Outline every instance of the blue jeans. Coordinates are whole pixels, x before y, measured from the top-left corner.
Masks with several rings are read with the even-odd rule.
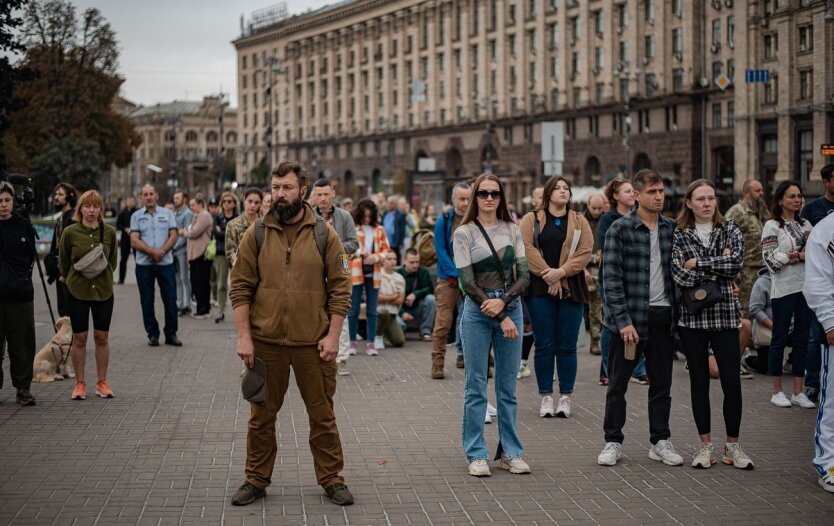
[[[529,297],[528,302],[529,312],[536,344],[534,362],[537,382],[540,396],[553,394],[554,359],[559,382],[559,392],[566,395],[573,393],[577,370],[577,341],[581,324],[584,316],[585,304],[569,300],[564,300],[548,295]]]
[[[773,325],[771,345],[768,354],[768,376],[782,376],[782,367],[784,352],[789,336],[790,325],[793,318],[793,333],[792,368],[791,375],[795,377],[804,377],[805,373],[810,327],[813,315],[802,293],[799,292],[771,300]]]
[[[155,281],[159,283],[160,293],[164,308],[165,316],[165,325],[164,332],[167,339],[177,336],[178,326],[178,316],[176,300],[176,273],[174,264],[164,265],[142,265],[136,264],[135,271],[140,297],[144,327],[148,337],[159,337],[160,333],[159,325],[155,317],[154,303],[155,299]]]
[[[404,311],[412,315],[414,320],[407,322],[403,321],[405,328],[419,326],[420,336],[426,335],[431,336],[433,331],[436,311],[436,302],[434,294],[429,294],[419,300],[411,307],[404,306]]]
[[[487,409],[487,373],[490,348],[494,349],[495,368],[494,375],[497,404],[499,445],[496,457],[502,453],[507,458],[520,458],[523,454],[523,447],[517,432],[516,421],[517,415],[516,380],[521,358],[522,338],[522,312],[519,299],[514,300],[515,308],[507,313],[519,330],[519,336],[512,340],[506,339],[498,321],[482,314],[479,307],[468,296],[464,303],[460,331],[466,364],[462,434],[463,445],[468,463],[480,459],[487,460],[489,455],[483,433],[484,419]]]
[[[350,341],[355,343],[357,334],[359,314],[363,296],[363,290],[366,298],[366,316],[367,328],[366,333],[368,336],[367,340],[369,344],[373,343],[374,335],[376,335],[378,295],[378,289],[374,288],[373,277],[365,277],[363,284],[359,285],[354,285],[352,289],[351,306],[348,314],[349,332]]]
[[[806,365],[806,372],[804,385],[811,388],[820,389],[820,373],[822,362],[822,356],[821,341],[825,333],[819,321],[814,316],[812,318],[809,336]]]
[[[600,336],[601,364],[600,375],[605,378],[609,378],[609,355],[612,336],[611,331],[604,324],[601,329]],[[640,354],[633,370],[632,375],[633,377],[637,377],[646,375],[645,358],[643,354]]]
[[[184,248],[179,252],[174,252],[173,255],[176,261],[176,265],[175,269],[176,275],[176,304],[179,310],[187,309],[190,311],[192,291],[190,279],[189,264],[186,251]]]
[[[464,304],[464,300],[462,294],[457,301],[456,309],[457,307],[457,314],[458,312],[455,322],[455,344],[458,357],[459,356],[463,356],[463,346],[462,342],[460,329],[461,323]]]

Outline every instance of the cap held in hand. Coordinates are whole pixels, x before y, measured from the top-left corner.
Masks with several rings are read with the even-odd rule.
[[[241,388],[244,399],[251,403],[260,405],[265,403],[268,397],[268,388],[266,380],[266,367],[264,362],[258,358],[254,358],[254,363],[252,368],[247,369],[242,379]]]

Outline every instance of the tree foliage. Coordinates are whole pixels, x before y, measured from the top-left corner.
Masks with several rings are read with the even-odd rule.
[[[6,158],[3,151],[3,136],[11,124],[11,114],[23,107],[24,101],[15,96],[15,88],[20,81],[30,77],[28,70],[14,67],[10,57],[24,49],[22,44],[16,36],[15,30],[22,25],[23,20],[18,12],[26,0],[5,0],[0,3],[0,173],[6,169],[7,165]]]
[[[87,9],[79,19],[75,7],[67,0],[30,0],[26,7],[21,33],[25,51],[19,67],[27,67],[36,73],[35,77],[19,83],[15,94],[27,104],[12,114],[12,121],[5,147],[12,168],[32,175],[37,191],[42,195],[48,194],[61,174],[78,174],[83,180],[68,179],[80,187],[89,186],[95,176],[105,172],[113,165],[124,166],[131,161],[133,148],[139,144],[139,138],[127,117],[115,112],[111,106],[124,80],[117,75],[118,59],[118,44],[115,33],[97,9]],[[60,162],[68,162],[77,157],[83,163],[98,161],[97,171],[85,165],[79,170],[69,167],[48,168],[44,159]]]

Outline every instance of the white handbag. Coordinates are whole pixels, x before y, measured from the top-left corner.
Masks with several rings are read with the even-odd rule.
[[[770,347],[772,336],[772,330],[759,323],[756,319],[753,322],[753,344],[756,349],[761,348]]]
[[[73,265],[73,268],[88,279],[93,279],[102,273],[108,267],[109,263],[104,251],[104,224],[101,224],[99,229],[100,231],[100,244],[86,254]]]

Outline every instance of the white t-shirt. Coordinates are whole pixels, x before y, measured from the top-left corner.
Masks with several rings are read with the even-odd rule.
[[[405,292],[406,283],[404,278],[400,273],[395,271],[389,273],[384,271],[381,274],[381,282],[379,292],[380,295],[391,295]],[[392,303],[387,303],[379,302],[377,311],[397,314],[399,310],[399,306]]]
[[[374,233],[374,228],[369,225],[361,225],[364,233],[364,253],[373,253]]]
[[[665,287],[665,283],[662,265],[662,257],[659,242],[659,236],[657,225],[653,230],[650,230],[650,276],[649,295],[650,299],[649,306],[670,306]]]
[[[695,229],[697,234],[703,246],[708,247],[709,245],[710,237],[714,227],[712,221],[706,223],[695,223]]]

